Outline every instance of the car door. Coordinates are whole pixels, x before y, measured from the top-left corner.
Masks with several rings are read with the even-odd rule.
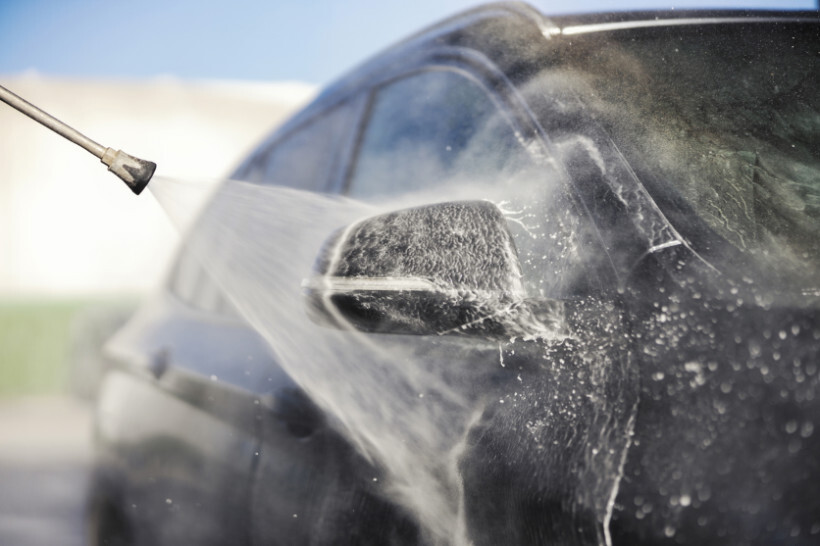
[[[406,68],[403,72],[382,75],[373,87],[368,112],[344,185],[346,195],[372,203],[384,212],[470,200],[490,201],[503,214],[516,245],[526,298],[558,304],[568,312],[503,340],[494,336],[351,334],[369,347],[368,366],[381,377],[370,396],[388,400],[387,409],[362,403],[356,424],[377,438],[369,453],[387,482],[378,494],[410,512],[430,540],[455,540],[458,532],[476,544],[525,544],[541,541],[578,542],[604,540],[610,498],[617,486],[616,472],[626,449],[633,388],[625,350],[618,334],[621,321],[601,279],[607,273],[586,266],[600,249],[588,219],[583,215],[546,140],[513,88],[492,66],[471,54]],[[341,340],[337,354],[354,353],[351,343]],[[442,259],[459,259],[441,247]],[[446,226],[450,220],[444,215],[432,221]],[[363,377],[350,365],[349,377]],[[347,366],[343,356],[336,365]]]

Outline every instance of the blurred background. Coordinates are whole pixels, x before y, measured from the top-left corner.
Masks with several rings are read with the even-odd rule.
[[[157,176],[179,178],[202,192],[228,173],[254,145],[329,82],[379,50],[437,20],[479,3],[466,0],[416,0],[412,2],[361,0],[300,2],[235,0],[231,2],[145,0],[138,3],[95,0],[1,0],[0,5],[0,83],[100,143],[158,163]],[[89,459],[90,404],[103,362],[100,345],[128,317],[141,298],[160,283],[180,234],[148,191],[137,199],[91,155],[0,103],[0,544],[39,544],[38,536],[52,536],[56,525],[69,544],[80,543],[81,486]],[[532,4],[549,14],[638,9],[740,8],[817,9],[815,0],[677,1],[539,0]]]

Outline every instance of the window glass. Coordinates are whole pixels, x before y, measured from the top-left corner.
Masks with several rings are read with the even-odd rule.
[[[435,70],[415,74],[388,84],[376,92],[348,184],[348,193],[351,197],[379,202],[393,210],[429,203],[476,199],[493,201],[505,215],[516,244],[524,274],[524,287],[531,296],[560,296],[574,291],[587,280],[578,271],[581,251],[579,221],[562,183],[541,142],[526,140],[483,86],[460,72]]]
[[[356,197],[372,197],[440,186],[443,181],[490,175],[524,159],[525,151],[512,127],[480,85],[463,75],[452,71],[431,71],[405,78],[380,89],[374,101],[367,126],[363,136],[357,161],[349,183],[349,195]]]
[[[313,191],[322,191],[326,189],[329,176],[338,158],[338,152],[342,147],[340,143],[350,131],[354,107],[345,103],[319,115],[276,141],[271,145],[254,153],[251,159],[233,177],[255,183],[278,185]]]

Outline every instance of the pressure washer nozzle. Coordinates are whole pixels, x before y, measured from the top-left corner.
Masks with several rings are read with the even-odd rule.
[[[148,183],[153,175],[157,165],[152,162],[139,159],[120,151],[104,147],[5,88],[0,85],[0,101],[4,102],[27,116],[85,149],[97,157],[115,174],[126,183],[135,194],[139,195]]]
[[[156,168],[155,163],[137,158],[118,150],[114,150],[111,148],[106,148],[101,160],[108,168],[108,170],[112,172],[125,182],[134,193],[139,195],[151,179]]]

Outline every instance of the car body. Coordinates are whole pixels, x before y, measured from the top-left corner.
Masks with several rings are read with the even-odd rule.
[[[495,4],[465,12],[399,43],[331,86],[254,151],[216,195],[188,235],[167,284],[109,344],[114,364],[101,387],[97,412],[98,457],[92,501],[93,538],[101,544],[812,544],[820,540],[820,436],[814,430],[820,417],[820,280],[818,262],[820,24],[816,13],[727,12],[614,14],[550,19],[524,4]]]

